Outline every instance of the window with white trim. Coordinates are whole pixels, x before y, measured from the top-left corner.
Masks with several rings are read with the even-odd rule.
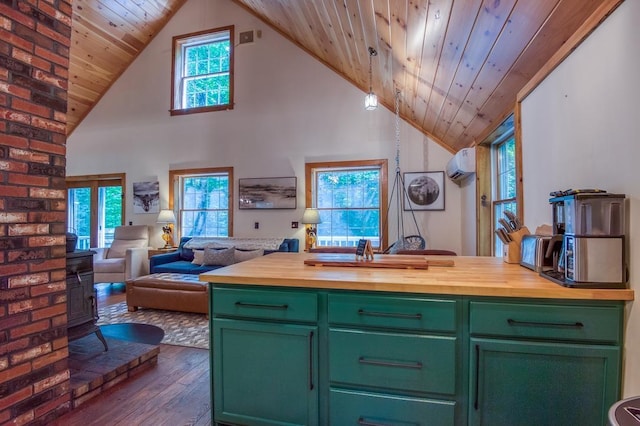
[[[233,109],[233,47],[234,27],[231,26],[173,37],[172,99],[171,114],[175,115],[229,109]]]

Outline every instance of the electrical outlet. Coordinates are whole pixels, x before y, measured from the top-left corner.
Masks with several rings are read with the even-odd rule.
[[[291,228],[293,229],[297,229],[299,226],[299,222],[295,221],[292,221],[291,224]]]
[[[254,225],[254,229],[259,229],[259,222],[255,222]]]

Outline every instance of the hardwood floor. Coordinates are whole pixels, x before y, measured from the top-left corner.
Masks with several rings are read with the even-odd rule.
[[[211,416],[209,374],[209,350],[169,345],[161,345],[157,366],[128,381],[115,386],[106,392],[92,399],[59,419],[54,425],[64,426],[111,425],[169,425],[173,426],[182,425],[207,426],[211,424]],[[97,284],[99,306],[106,306],[125,301],[124,284]]]

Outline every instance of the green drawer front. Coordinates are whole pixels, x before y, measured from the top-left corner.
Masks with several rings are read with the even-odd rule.
[[[317,322],[317,295],[313,293],[307,293],[290,291],[258,290],[220,288],[213,286],[213,314],[217,316],[225,316],[293,321]]]
[[[505,303],[475,302],[471,301],[470,306],[470,332],[474,335],[488,335],[561,340],[596,341],[618,343],[621,338],[621,331],[622,307],[614,306],[597,307],[593,306],[581,306]]]
[[[330,382],[404,391],[428,392],[454,394],[456,379],[456,337],[428,336],[409,334],[399,334],[337,329],[329,329],[329,366]]]
[[[434,331],[455,332],[456,328],[456,300],[407,298],[383,296],[373,296],[330,294],[328,301],[328,315],[330,324],[343,324],[348,325]]]
[[[393,425],[412,426],[423,426],[432,425],[445,426],[454,425],[455,419],[455,403],[451,401],[442,401],[417,398],[401,397],[389,395],[331,389],[330,394],[330,425],[389,426]]]

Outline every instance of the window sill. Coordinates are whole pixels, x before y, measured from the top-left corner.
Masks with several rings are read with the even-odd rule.
[[[208,112],[217,111],[230,110],[234,109],[232,104],[226,104],[224,105],[206,107],[202,107],[183,109],[173,109],[169,110],[171,116],[192,114]]]

